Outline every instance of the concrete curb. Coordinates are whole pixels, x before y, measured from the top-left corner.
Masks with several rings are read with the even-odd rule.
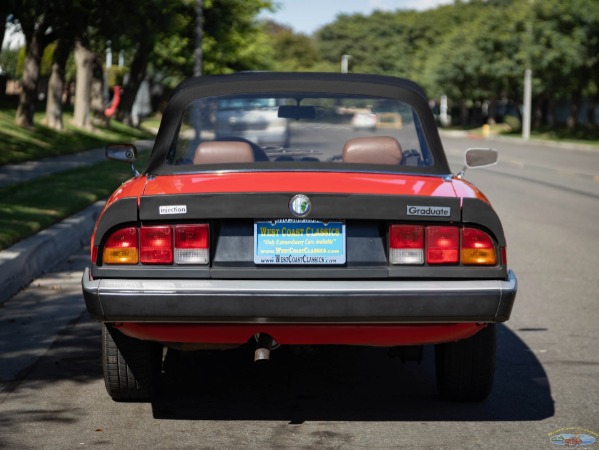
[[[106,201],[99,201],[80,212],[51,227],[44,230],[0,252],[0,304],[8,300],[34,280],[51,268],[85,245],[88,245],[96,221]]]

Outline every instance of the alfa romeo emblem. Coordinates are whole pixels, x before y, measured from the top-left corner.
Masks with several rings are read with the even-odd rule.
[[[295,195],[290,201],[289,206],[290,210],[293,215],[300,218],[306,217],[311,211],[311,201],[307,196],[302,194]]]

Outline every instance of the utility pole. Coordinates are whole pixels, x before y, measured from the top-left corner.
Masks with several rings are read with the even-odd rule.
[[[348,63],[350,58],[352,58],[351,55],[345,54],[343,54],[341,60],[341,73],[348,73]]]
[[[193,76],[202,76],[202,62],[203,56],[202,49],[203,27],[203,0],[195,0],[195,4],[196,20],[195,29],[196,47],[194,53],[194,67]]]
[[[527,48],[527,66],[524,75],[524,94],[523,103],[522,126],[522,138],[527,141],[530,137],[531,123],[532,112],[531,111],[532,83],[531,56],[531,49],[533,37],[532,30],[533,25],[532,23],[533,17],[529,17],[534,13],[533,8],[534,0],[529,0],[529,16],[527,26],[527,40],[526,44]]]
[[[525,70],[524,83],[524,101],[522,131],[522,138],[527,141],[530,137],[531,121],[531,100],[532,88],[531,84],[532,82],[532,71],[529,67]]]

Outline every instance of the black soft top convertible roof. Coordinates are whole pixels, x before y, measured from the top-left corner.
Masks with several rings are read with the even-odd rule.
[[[166,165],[165,161],[171,145],[177,134],[181,116],[186,106],[195,99],[213,96],[239,94],[280,93],[284,92],[359,95],[395,99],[400,100],[410,105],[417,112],[421,122],[423,132],[434,159],[434,164],[425,173],[446,175],[450,172],[432,112],[429,107],[427,98],[421,87],[412,81],[400,78],[386,76],[365,74],[314,73],[289,72],[244,72],[235,74],[197,77],[186,80],[177,87],[165,110],[146,173],[172,173],[173,168]]]

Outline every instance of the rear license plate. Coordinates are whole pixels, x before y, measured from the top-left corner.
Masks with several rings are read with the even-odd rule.
[[[312,220],[301,220],[285,219],[287,220],[263,221],[255,221],[254,226],[254,264],[281,265],[339,265],[346,263],[346,240],[345,223],[338,221],[327,222]]]

